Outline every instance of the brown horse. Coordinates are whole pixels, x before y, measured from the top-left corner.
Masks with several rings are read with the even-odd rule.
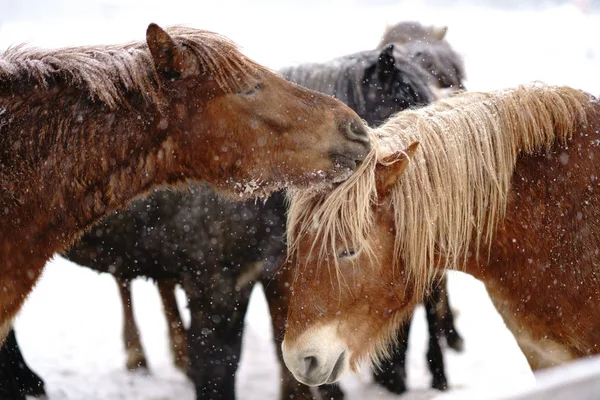
[[[422,297],[425,287],[447,269],[463,270],[484,282],[495,304],[534,370],[600,352],[600,199],[596,193],[600,188],[600,102],[588,95],[572,88],[536,86],[492,93],[467,93],[443,100],[425,108],[402,112],[374,132],[379,142],[354,176],[328,193],[296,193],[292,199],[288,229],[291,260],[298,268],[289,310],[287,333],[282,347],[286,364],[298,380],[313,385],[336,381],[348,367],[354,369],[361,360],[370,357],[376,361],[387,352],[389,339],[394,338],[399,324]]]
[[[7,332],[2,332],[19,309],[38,278],[47,260],[56,252],[64,249],[83,231],[100,218],[159,184],[178,185],[190,180],[208,181],[225,192],[243,197],[271,191],[278,187],[328,183],[345,180],[370,148],[366,129],[355,113],[338,101],[290,83],[242,55],[232,43],[215,33],[180,27],[163,30],[155,24],[148,26],[146,41],[119,45],[70,48],[55,50],[28,49],[18,46],[7,50],[0,58],[0,268],[0,343]]]

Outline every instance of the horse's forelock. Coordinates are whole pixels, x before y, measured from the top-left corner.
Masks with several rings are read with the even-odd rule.
[[[258,81],[258,71],[268,71],[268,68],[258,64],[241,53],[237,45],[226,37],[210,31],[201,30],[180,26],[173,26],[166,29],[166,31],[193,53],[199,59],[205,73],[211,76],[223,90],[235,92],[242,91],[255,86]]]
[[[288,254],[293,257],[299,256],[300,246],[300,240],[306,235],[314,237],[307,254],[302,254],[307,257],[314,256],[319,260],[332,260],[337,277],[340,273],[337,256],[339,244],[347,250],[353,247],[366,254],[371,258],[376,258],[376,252],[367,239],[368,234],[372,227],[374,214],[371,206],[377,201],[375,173],[379,151],[375,145],[350,178],[336,187],[333,191],[325,193],[302,190],[295,191],[290,194],[290,207],[288,213]]]

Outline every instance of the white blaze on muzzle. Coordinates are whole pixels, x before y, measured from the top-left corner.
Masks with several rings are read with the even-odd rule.
[[[349,360],[351,355],[345,343],[337,333],[337,323],[332,323],[309,329],[291,343],[286,340],[282,343],[282,351],[285,364],[297,380],[309,386],[316,386],[327,383],[335,383],[349,368]]]

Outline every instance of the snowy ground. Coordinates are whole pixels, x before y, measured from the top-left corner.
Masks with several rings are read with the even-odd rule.
[[[464,55],[470,90],[490,90],[538,80],[555,84],[566,84],[600,94],[600,14],[586,13],[571,5],[499,10],[458,1],[451,8],[420,1],[392,1],[363,2],[343,0],[297,2],[303,5],[264,0],[250,6],[241,1],[206,2],[111,0],[76,1],[2,0],[0,4],[0,48],[27,41],[37,46],[54,47],[66,45],[118,42],[142,38],[149,21],[166,25],[178,23],[214,30],[228,36],[241,45],[246,54],[274,69],[299,62],[327,60],[336,56],[375,47],[386,23],[414,19],[429,24],[449,25],[448,40]],[[101,276],[56,257],[50,264],[17,320],[18,337],[29,364],[44,377],[51,400],[190,399],[194,397],[192,387],[171,365],[166,338],[166,329],[157,292],[151,283],[140,281],[134,283],[135,310],[151,369],[150,375],[134,374],[125,371],[121,339],[121,314],[116,287],[109,276]],[[450,277],[451,302],[457,313],[457,326],[465,338],[466,350],[461,354],[446,350],[447,373],[453,391],[472,389],[488,393],[490,398],[515,389],[533,385],[533,376],[513,339],[494,310],[481,284],[468,276],[457,273]],[[256,290],[247,320],[243,357],[237,383],[241,400],[277,399],[278,371],[264,296]],[[443,397],[428,389],[430,379],[425,362],[426,333],[423,312],[419,310],[414,323],[410,345],[408,367],[410,392],[402,399],[420,399]],[[350,400],[395,398],[373,385],[367,372],[359,376],[349,376],[342,382]]]

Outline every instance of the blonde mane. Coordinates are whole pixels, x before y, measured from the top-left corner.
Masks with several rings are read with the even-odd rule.
[[[479,249],[481,244],[490,242],[498,222],[504,217],[513,171],[519,154],[540,151],[558,142],[567,142],[577,127],[586,124],[586,104],[591,101],[591,96],[572,88],[535,85],[490,93],[466,93],[442,100],[424,108],[398,113],[384,125],[372,132],[376,146],[352,177],[328,193],[298,191],[291,194],[291,205],[288,217],[289,255],[297,254],[300,238],[308,233],[315,238],[309,251],[321,260],[334,258],[338,277],[342,275],[337,266],[338,247],[352,245],[375,259],[377,250],[369,247],[369,235],[374,222],[374,207],[378,202],[375,174],[376,162],[392,152],[404,149],[417,140],[420,145],[407,169],[391,193],[391,203],[395,210],[395,257],[401,258],[409,275],[414,280],[416,294],[420,296],[434,277],[438,258],[442,268],[461,268],[471,248]]]
[[[57,82],[64,82],[88,91],[91,97],[100,100],[112,108],[126,101],[125,96],[127,91],[139,92],[147,102],[160,103],[158,82],[152,58],[145,40],[123,44],[73,47],[49,50],[30,48],[20,45],[9,48],[0,56],[0,97],[5,90],[11,91],[26,86],[37,86],[48,89],[52,88]],[[257,84],[255,77],[259,69],[265,69],[239,52],[235,44],[219,34],[208,31],[179,26],[175,26],[165,29],[177,43],[190,51],[198,58],[205,74],[209,74],[222,89],[230,91],[242,91]]]

